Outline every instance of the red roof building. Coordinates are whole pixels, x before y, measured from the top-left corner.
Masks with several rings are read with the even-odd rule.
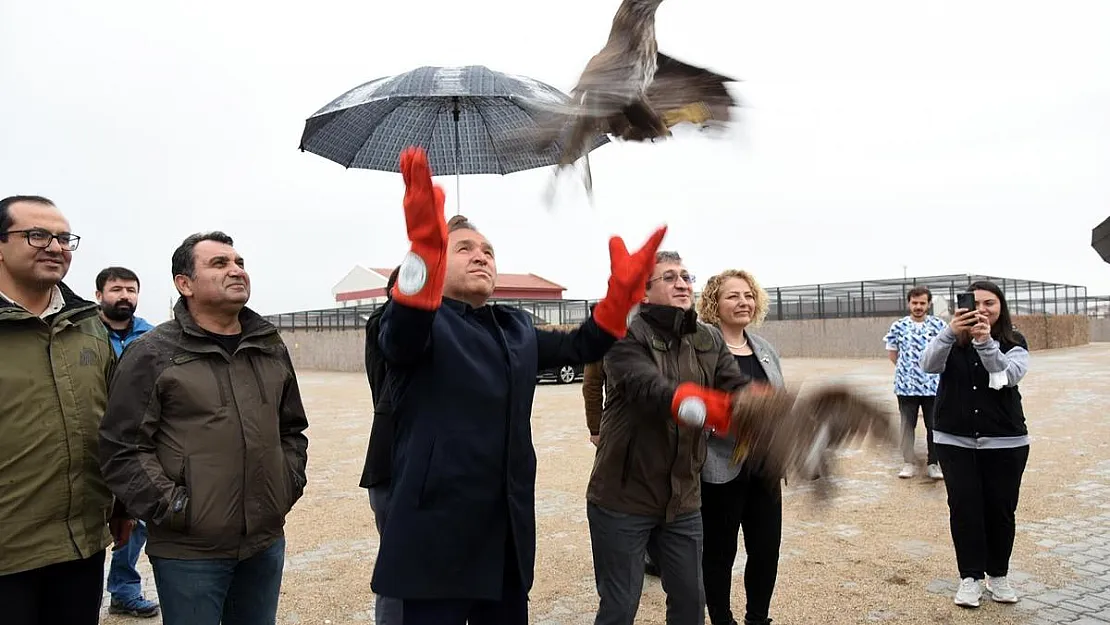
[[[357,265],[338,283],[333,287],[332,292],[336,302],[342,306],[365,305],[385,301],[385,286],[392,268],[367,268]],[[558,284],[531,273],[524,274],[500,273],[497,277],[493,299],[561,300],[566,289]]]

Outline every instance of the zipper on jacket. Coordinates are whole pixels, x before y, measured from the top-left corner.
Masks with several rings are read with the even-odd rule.
[[[72,458],[68,420],[65,414],[65,409],[61,401],[54,371],[54,364],[52,352],[52,347],[54,339],[54,332],[52,327],[48,327],[48,340],[46,351],[51,374],[51,379],[54,384],[59,404],[59,410],[62,416],[63,432],[66,454],[66,472],[65,477],[67,497],[66,502],[66,529],[75,552],[79,557],[83,556],[74,536],[72,526],[73,489],[72,470]]]

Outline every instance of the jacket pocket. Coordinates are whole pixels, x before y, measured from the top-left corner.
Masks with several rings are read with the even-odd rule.
[[[240,533],[244,483],[244,475],[236,473],[227,461],[212,453],[197,453],[188,456],[185,469],[188,500],[186,511],[189,533],[197,536],[213,538],[216,544],[222,544],[227,541],[229,536],[236,536]]]
[[[622,487],[626,486],[631,470],[631,466],[633,459],[633,451],[636,437],[634,431],[630,436],[626,445],[622,466],[621,479],[621,485]]]

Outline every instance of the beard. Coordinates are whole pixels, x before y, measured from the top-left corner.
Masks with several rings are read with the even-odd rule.
[[[128,321],[132,319],[134,315],[134,307],[128,302],[122,301],[110,306],[102,304],[101,309],[105,317],[113,321]]]

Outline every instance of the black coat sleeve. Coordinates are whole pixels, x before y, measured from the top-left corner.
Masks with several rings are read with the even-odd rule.
[[[544,369],[572,365],[585,364],[601,360],[614,343],[616,339],[597,326],[591,316],[581,326],[570,332],[564,332],[536,329],[538,361],[538,369]]]

